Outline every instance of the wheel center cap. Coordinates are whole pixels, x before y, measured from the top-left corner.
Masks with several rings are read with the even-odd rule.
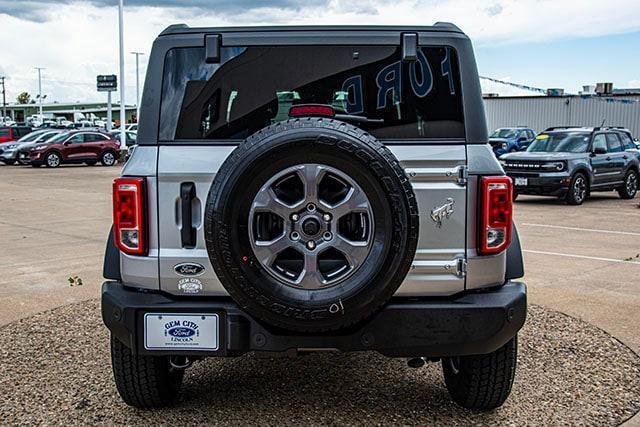
[[[305,234],[309,236],[313,236],[317,234],[320,230],[320,224],[318,220],[314,218],[308,218],[303,222],[302,226],[302,230]]]

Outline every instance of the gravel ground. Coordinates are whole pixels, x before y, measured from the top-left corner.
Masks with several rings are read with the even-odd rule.
[[[197,364],[187,372],[180,400],[173,408],[156,411],[142,411],[129,408],[119,400],[112,379],[108,349],[108,335],[101,322],[98,301],[66,306],[22,320],[0,329],[0,424],[33,423],[61,425],[74,424],[259,424],[263,425],[344,424],[460,425],[477,424],[618,425],[640,409],[640,359],[626,347],[606,333],[584,322],[538,306],[530,306],[528,322],[520,336],[519,365],[512,395],[503,407],[490,413],[480,414],[461,409],[449,401],[438,363],[417,370],[408,368],[403,360],[388,359],[373,353],[342,355],[311,355],[294,359],[260,359],[253,356],[225,360],[209,359]]]

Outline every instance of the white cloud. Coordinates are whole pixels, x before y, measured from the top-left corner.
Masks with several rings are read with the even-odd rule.
[[[470,2],[463,0],[370,0],[366,1],[332,0],[302,7],[284,7],[288,2],[277,2],[282,7],[274,7],[272,2],[254,0],[255,7],[232,14],[216,14],[214,5],[209,10],[202,7],[126,7],[125,18],[126,79],[127,101],[133,103],[135,94],[135,76],[133,56],[127,53],[134,50],[148,52],[156,35],[170,23],[185,22],[192,26],[289,24],[304,25],[316,24],[429,25],[437,21],[453,21],[466,32],[477,45],[605,35],[640,30],[640,17],[636,0],[613,0],[606,2],[567,0],[498,0]],[[7,97],[12,101],[21,90],[37,93],[37,74],[33,66],[47,67],[43,74],[43,91],[50,99],[62,101],[101,100],[107,96],[94,91],[96,74],[118,73],[117,7],[98,6],[96,2],[73,1],[63,6],[41,3],[23,19],[9,15],[5,7],[14,1],[0,0],[0,21],[4,42],[0,50],[2,66],[7,77]],[[30,21],[29,15],[35,16],[40,22]],[[148,57],[142,57],[144,66]]]

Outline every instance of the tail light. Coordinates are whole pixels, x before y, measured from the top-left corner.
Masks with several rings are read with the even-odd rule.
[[[480,223],[480,232],[478,248],[478,252],[482,255],[489,255],[498,253],[508,248],[511,242],[512,234],[512,203],[513,199],[512,190],[512,179],[506,176],[481,177],[480,186],[481,216]]]
[[[289,111],[289,117],[307,117],[312,116],[333,117],[335,116],[335,112],[333,108],[328,105],[314,104],[302,104],[300,105],[292,106]]]
[[[123,252],[130,255],[145,255],[147,250],[146,243],[145,190],[145,178],[118,178],[114,180],[113,188],[114,236],[117,247]]]

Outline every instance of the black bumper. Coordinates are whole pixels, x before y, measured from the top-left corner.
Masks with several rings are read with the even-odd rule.
[[[328,335],[300,334],[274,329],[251,317],[228,298],[180,298],[157,292],[144,292],[128,288],[117,282],[105,282],[102,288],[102,314],[104,322],[112,334],[138,354],[170,355],[179,354],[198,356],[236,356],[250,351],[283,352],[294,349],[336,349],[344,352],[374,350],[388,356],[404,357],[423,356],[433,357],[489,353],[499,348],[512,338],[523,325],[526,317],[526,286],[521,282],[507,282],[503,287],[480,293],[469,293],[453,298],[418,301],[394,298],[373,318],[353,328]],[[145,350],[143,325],[144,313],[218,313],[220,320],[220,344],[218,351],[169,350]]]

